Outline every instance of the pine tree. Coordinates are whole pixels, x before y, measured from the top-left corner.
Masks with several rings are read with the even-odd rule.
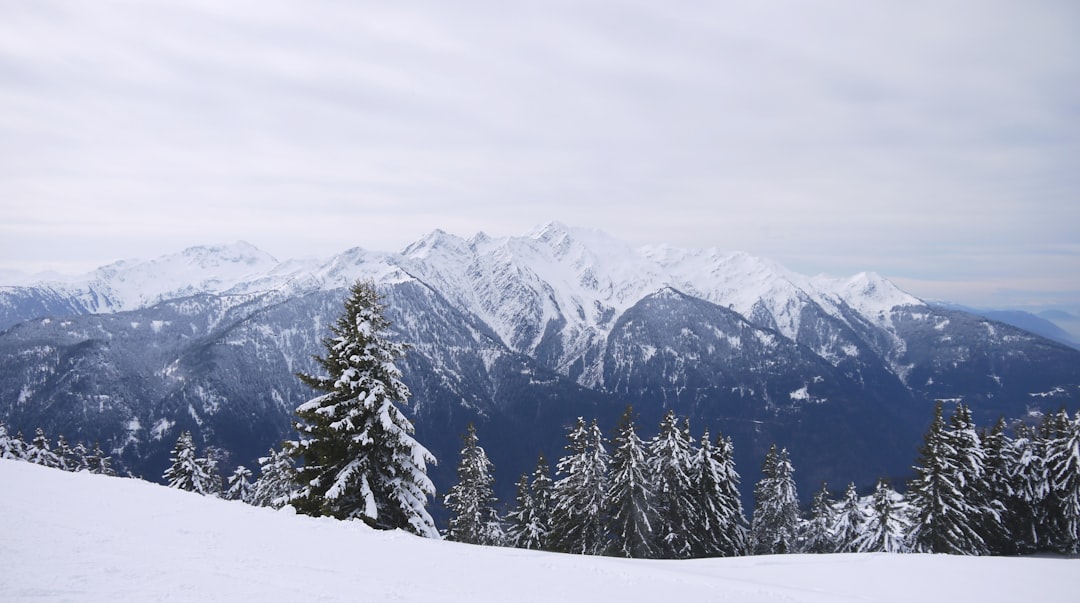
[[[694,456],[687,427],[682,429],[673,411],[669,411],[661,422],[657,436],[651,440],[648,451],[649,469],[653,479],[656,497],[657,521],[654,527],[654,533],[661,548],[661,554],[664,558],[681,559],[692,557],[696,548],[695,529],[700,523],[697,516],[697,504],[694,485],[692,480]]]
[[[632,407],[628,406],[618,424],[611,464],[611,481],[607,496],[611,526],[612,542],[611,555],[634,558],[657,558],[661,551],[655,540],[652,527],[658,515],[653,503],[653,493],[645,456],[644,445],[635,430]]]
[[[111,468],[111,457],[105,454],[100,447],[99,443],[95,442],[94,449],[85,456],[85,463],[86,469],[92,473],[115,476],[116,472]]]
[[[30,446],[25,441],[24,434],[19,430],[14,437],[10,441],[11,458],[19,460],[28,460],[29,450]]]
[[[171,466],[164,472],[163,476],[169,487],[205,495],[215,495],[220,489],[220,478],[215,474],[208,471],[211,467],[206,458],[197,457],[192,435],[189,431],[183,431],[178,438],[171,457]]]
[[[808,553],[819,554],[836,552],[836,538],[833,532],[833,527],[836,520],[836,515],[827,485],[823,483],[821,488],[813,497],[808,520],[802,524],[801,551]]]
[[[299,490],[292,502],[299,512],[314,515],[328,515],[341,519],[360,519],[379,529],[406,529],[418,535],[435,538],[440,537],[426,508],[429,497],[435,496],[434,486],[426,472],[426,464],[437,462],[432,454],[413,438],[414,426],[396,405],[407,403],[410,395],[394,362],[404,356],[405,346],[390,341],[385,334],[390,324],[383,314],[383,306],[373,283],[358,282],[351,288],[342,315],[331,327],[332,337],[323,340],[327,355],[315,358],[329,376],[299,375],[300,379],[315,390],[326,392],[297,407],[295,426],[301,438],[290,448],[303,465],[297,470]]]
[[[1015,518],[1012,500],[1014,495],[1008,465],[1008,450],[1010,441],[1006,433],[1006,423],[1002,416],[989,431],[984,430],[979,436],[985,457],[983,478],[977,484],[978,496],[984,503],[997,511],[997,515],[984,511],[980,516],[980,524],[977,529],[987,543],[990,554],[1017,554],[1016,540],[1011,533]]]
[[[74,461],[71,471],[88,471],[89,469],[88,459],[87,458],[90,454],[84,443],[80,441],[78,442],[71,448]]]
[[[785,447],[778,452],[774,444],[770,449],[763,464],[762,477],[756,485],[754,493],[755,503],[751,528],[755,554],[781,554],[794,552],[799,518],[797,490],[793,478],[794,470]]]
[[[254,491],[254,487],[251,481],[252,472],[243,465],[239,465],[228,479],[227,486],[224,496],[225,500],[237,500],[247,503],[251,502]]]
[[[484,450],[479,444],[474,425],[470,423],[464,437],[457,472],[458,481],[445,496],[444,503],[451,514],[447,535],[447,540],[486,545],[497,545],[501,543],[502,533],[496,508],[497,502],[493,490],[493,467]]]
[[[872,498],[869,515],[865,527],[852,543],[851,550],[855,552],[879,552],[900,553],[909,552],[906,536],[910,528],[906,517],[903,497],[889,487],[885,480],[879,480]]]
[[[54,452],[58,460],[58,468],[67,471],[77,471],[82,463],[82,459],[77,456],[65,437],[61,433],[58,437],[57,445]]]
[[[523,473],[516,484],[515,506],[507,515],[507,527],[506,531],[507,545],[514,548],[529,549],[542,549],[542,542],[546,536],[546,531],[541,528],[536,521],[536,504],[533,496],[528,473]]]
[[[1058,552],[1069,555],[1080,555],[1080,411],[1074,420],[1070,420],[1067,413],[1063,410],[1058,413],[1058,424],[1053,437],[1047,444],[1046,464],[1049,478],[1050,496],[1055,522],[1055,547]]]
[[[17,439],[10,434],[6,425],[0,420],[0,458],[22,460],[25,452],[22,445],[21,438]]]
[[[289,450],[285,447],[281,450],[270,449],[267,456],[259,458],[260,468],[260,474],[254,485],[250,503],[255,506],[280,508],[288,504],[296,487],[296,473],[293,460]]]
[[[509,546],[526,549],[541,550],[548,550],[551,530],[552,498],[553,483],[550,476],[550,468],[542,453],[538,458],[537,465],[530,480],[525,474],[518,483],[518,492],[515,509],[508,516],[509,526],[507,532]]]
[[[698,524],[693,531],[695,538],[694,557],[723,557],[744,555],[748,552],[749,531],[738,490],[740,478],[735,468],[732,441],[718,434],[715,447],[710,444],[708,431],[702,437],[700,446],[694,459],[695,477],[693,484],[696,499]]]
[[[554,484],[551,540],[549,544],[554,550],[570,553],[600,555],[607,551],[609,542],[605,499],[608,488],[608,473],[609,457],[604,445],[604,439],[595,419],[588,427],[580,416],[569,432],[567,449],[569,454],[558,461],[557,468],[559,479]]]
[[[835,551],[843,553],[854,552],[855,543],[864,533],[866,518],[855,485],[852,481],[848,486],[835,514],[835,522],[832,529],[835,541]]]
[[[912,510],[912,528],[909,539],[915,551],[969,555],[983,554],[987,550],[985,542],[976,529],[976,519],[981,512],[971,506],[967,498],[968,488],[977,473],[981,477],[981,454],[971,449],[970,435],[946,428],[942,413],[942,404],[937,404],[933,421],[924,439],[914,479],[909,484],[908,492]],[[958,407],[958,416],[954,415],[952,426],[965,432],[967,420]]]
[[[29,462],[52,468],[58,468],[62,465],[60,459],[52,450],[42,428],[36,428],[35,436],[30,445],[26,448],[25,459]]]
[[[1037,434],[1026,426],[1022,425],[1017,428],[1015,437],[1006,440],[1002,453],[1005,473],[1003,485],[1007,490],[1006,511],[1003,519],[1009,539],[1009,547],[1004,551],[1008,554],[1029,554],[1037,551],[1040,545],[1039,510],[1043,508],[1043,501],[1049,491],[1046,477],[1045,460],[1038,450]]]

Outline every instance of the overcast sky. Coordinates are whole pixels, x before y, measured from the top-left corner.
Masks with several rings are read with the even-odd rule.
[[[1068,1],[645,1],[423,2],[152,0],[0,1],[0,269],[83,271],[120,258],[150,258],[192,245],[245,240],[281,258],[329,255],[355,246],[394,252],[436,227],[457,234],[519,235],[548,220],[599,228],[627,241],[748,251],[805,273],[845,275],[868,269],[888,276],[916,295],[988,306],[1051,304],[1080,308],[1080,5]]]

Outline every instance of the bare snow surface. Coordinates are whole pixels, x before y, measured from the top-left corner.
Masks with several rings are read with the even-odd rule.
[[[778,602],[890,601],[1073,602],[1080,600],[1080,559],[963,557],[875,554],[767,556],[689,561],[652,561],[589,557],[481,547],[422,539],[399,532],[376,532],[359,523],[305,517],[196,495],[137,480],[65,472],[16,461],[0,461],[0,601],[493,601],[504,602],[693,601]]]

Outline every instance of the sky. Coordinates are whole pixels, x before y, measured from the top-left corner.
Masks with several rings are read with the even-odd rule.
[[[506,1],[410,2],[151,0],[0,0],[0,270],[82,272],[122,258],[151,258],[195,245],[246,240],[281,259],[331,255],[352,247],[395,252],[437,227],[457,235],[519,236],[550,220],[604,231],[631,243],[747,251],[807,274],[881,273],[915,295],[985,307],[1080,308],[1080,4],[1069,0],[845,1]]]

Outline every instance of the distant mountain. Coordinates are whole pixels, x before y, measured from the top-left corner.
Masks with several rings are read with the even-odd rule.
[[[655,246],[633,248],[600,232],[549,223],[522,237],[455,236],[437,230],[396,254],[353,249],[328,259],[280,262],[247,244],[195,248],[148,262],[120,262],[75,279],[0,289],[0,419],[27,432],[40,425],[52,434],[107,444],[137,473],[157,477],[180,429],[191,429],[200,443],[220,449],[224,465],[248,464],[290,433],[291,411],[313,394],[294,377],[295,371],[317,371],[311,356],[323,352],[319,342],[340,312],[345,289],[357,279],[373,280],[384,295],[395,336],[412,347],[402,367],[414,397],[410,409],[420,438],[442,460],[432,473],[443,492],[452,481],[461,434],[472,421],[495,465],[504,500],[518,474],[533,467],[538,451],[555,460],[564,450],[564,427],[577,416],[597,417],[608,431],[627,404],[633,404],[646,434],[668,408],[691,418],[695,437],[705,429],[732,435],[747,492],[767,447],[775,441],[789,447],[805,496],[827,479],[833,485],[907,475],[935,399],[964,399],[983,422],[1076,405],[1080,391],[1080,352],[1036,334],[963,311],[926,304],[872,272],[841,279],[804,276],[749,254]]]
[[[1060,326],[1059,323],[1080,323],[1080,319],[1070,314],[1060,311],[1045,311],[1038,314],[1016,310],[994,310],[974,308],[955,304],[939,304],[945,307],[963,311],[1017,327],[1080,350],[1080,341],[1068,331]]]

